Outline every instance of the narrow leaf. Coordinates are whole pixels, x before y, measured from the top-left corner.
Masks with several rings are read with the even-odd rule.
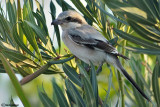
[[[67,91],[68,92],[68,96],[71,101],[70,102],[71,105],[73,104],[79,107],[83,106],[81,105],[81,102],[80,102],[81,100],[79,101],[80,98],[82,99],[81,96],[77,96],[77,92],[80,95],[79,92],[78,92],[77,89],[75,93],[75,91],[72,86],[73,84],[71,83],[69,79],[65,79],[65,85],[66,85]],[[84,105],[84,102],[83,102]],[[80,97],[80,98],[79,97]],[[83,100],[82,100],[83,101]],[[84,107],[84,106],[83,107]]]
[[[25,71],[24,70],[24,69],[17,65],[18,66],[16,66],[19,73],[24,77],[28,75],[29,75],[29,73]]]
[[[73,56],[65,59],[54,61],[49,61],[48,64],[50,65],[55,64],[59,64],[64,63],[68,61],[69,61],[75,57]]]
[[[86,8],[85,6],[84,8],[84,6],[80,0],[71,0],[72,2],[80,12],[81,12],[91,20],[94,22],[96,22],[92,15]]]
[[[160,42],[160,35],[157,34],[146,28],[148,27],[139,23],[137,23],[133,21],[128,21],[128,22],[135,31],[142,37],[148,40],[150,40],[154,42]]]
[[[86,71],[83,66],[79,63],[77,63],[77,65],[79,69],[81,75],[85,76],[88,80],[89,82],[90,79]]]
[[[23,42],[17,32],[16,26],[14,26],[13,31],[13,35],[14,39],[20,48],[26,52],[30,55],[36,58],[36,57],[27,47]]]
[[[13,85],[15,89],[18,96],[22,102],[24,106],[28,107],[32,107],[31,106],[27,99],[26,98],[22,88],[20,84],[13,71],[9,63],[2,53],[0,53],[0,59],[2,62],[5,69],[5,70],[10,78]]]
[[[98,96],[99,98],[98,93],[98,85],[96,75],[96,71],[94,66],[92,62],[90,63],[91,65],[91,78],[90,76],[91,80],[90,78],[92,87],[94,94],[94,95],[96,99],[96,106],[98,106]]]
[[[25,20],[25,21],[34,31],[41,40],[45,45],[47,44],[46,35],[44,31],[43,30],[42,31],[40,27],[30,22]]]
[[[154,70],[153,71],[152,82],[152,86],[154,94],[154,97],[156,101],[157,105],[157,107],[159,107],[160,105],[160,99],[159,101],[160,97],[160,90],[158,78],[158,75],[160,71],[160,61],[158,61],[158,57],[160,56],[157,56],[156,64]]]
[[[67,104],[66,96],[65,98],[64,94],[60,88],[54,80],[52,80],[53,88],[55,93],[57,97],[57,99],[59,103],[60,107],[69,107],[68,102]]]
[[[40,89],[38,89],[38,94],[41,101],[44,106],[45,107],[57,107],[54,103],[48,96],[46,93],[40,91]]]
[[[104,13],[108,16],[115,20],[127,25],[128,25],[128,23],[116,17],[102,8],[99,6],[98,5],[98,4],[94,2],[95,6],[98,8]]]
[[[116,29],[114,29],[115,33],[119,35],[121,37],[129,41],[143,46],[150,49],[155,49],[160,50],[160,46],[154,44],[144,40],[131,35],[120,30]]]
[[[104,102],[104,107],[107,106],[107,101],[109,98],[109,96],[112,84],[112,74],[113,76],[112,71],[110,65],[108,65],[109,70],[110,68],[109,80],[108,78],[109,83],[107,92]]]
[[[86,77],[82,76],[81,80],[82,78],[82,82],[84,86],[85,98],[87,107],[96,107],[96,102],[95,97],[92,86],[91,85],[90,81],[88,81],[88,79]]]
[[[76,98],[77,97],[79,101],[82,106],[83,107],[85,107],[86,106],[78,90],[73,83],[69,80],[69,82],[71,85],[71,86],[76,94]]]
[[[63,66],[62,66],[65,73],[69,78],[71,80],[76,84],[81,87],[82,85],[79,75],[76,71],[77,70],[75,70],[65,63],[64,62]]]
[[[57,25],[54,25],[54,30],[56,33],[57,40],[59,48],[59,54],[60,52],[61,46],[60,33],[59,29]],[[50,8],[52,19],[52,21],[55,20],[56,16],[56,10],[55,6],[51,0],[50,4]]]
[[[35,62],[29,58],[22,54],[17,51],[10,50],[6,49],[7,50],[2,50],[2,53],[9,59],[14,62],[15,62],[15,64],[22,66],[27,66],[25,67],[29,66],[27,67],[32,67],[36,68],[40,66]]]
[[[147,49],[140,48],[132,47],[125,47],[125,49],[126,49],[133,52],[140,53],[148,54],[155,55],[159,55],[160,53],[160,51],[159,50]]]

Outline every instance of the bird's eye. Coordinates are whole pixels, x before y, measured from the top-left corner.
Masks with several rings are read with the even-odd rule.
[[[68,21],[70,21],[72,19],[69,15],[69,17],[64,18]]]

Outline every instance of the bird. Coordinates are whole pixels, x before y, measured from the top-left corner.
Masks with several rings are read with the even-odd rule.
[[[125,59],[129,59],[127,57],[121,54],[117,51],[115,47],[113,47],[105,37],[98,31],[93,27],[87,23],[83,16],[74,10],[68,10],[61,13],[60,13],[56,19],[52,21],[51,25],[60,25],[62,29],[62,39],[64,43],[68,48],[71,52],[71,53],[77,57],[81,60],[88,64],[91,62],[96,66],[100,65],[105,62],[112,65],[126,77],[130,82],[138,91],[143,97],[149,101],[151,100],[146,95],[140,88],[137,84],[127,72],[121,64],[119,60],[119,57],[121,57]]]

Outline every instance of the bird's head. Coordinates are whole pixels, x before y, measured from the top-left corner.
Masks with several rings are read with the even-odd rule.
[[[60,25],[62,28],[62,30],[66,30],[67,29],[79,27],[85,24],[87,24],[86,20],[78,13],[76,11],[70,10],[69,11],[65,11],[59,14],[58,18],[54,20],[51,24],[52,25]]]

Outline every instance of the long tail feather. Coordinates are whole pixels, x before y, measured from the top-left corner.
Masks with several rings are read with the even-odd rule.
[[[125,60],[129,60],[129,58],[119,53],[116,55],[119,56],[125,59]]]
[[[130,82],[137,90],[143,97],[149,101],[151,101],[146,95],[139,87],[137,84],[132,78],[126,71],[121,64],[118,58],[117,58],[116,62],[116,66],[118,70],[122,72],[123,74]]]

